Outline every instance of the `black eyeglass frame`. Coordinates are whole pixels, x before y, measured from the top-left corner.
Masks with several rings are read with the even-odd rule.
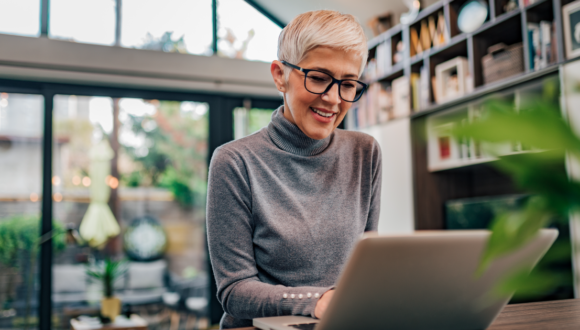
[[[359,100],[364,93],[368,89],[368,85],[360,81],[353,79],[346,79],[340,80],[335,78],[326,72],[310,69],[305,69],[282,60],[281,63],[299,71],[303,72],[305,75],[304,82],[304,86],[307,91],[313,94],[321,95],[327,93],[331,89],[334,84],[338,84],[338,90],[339,96],[343,101],[353,103]],[[325,74],[329,76],[333,80],[324,91],[320,93],[316,93],[309,90],[306,86],[306,80],[308,73],[313,71]],[[359,95],[353,101],[346,100],[342,97],[340,89],[341,85],[345,81],[353,81],[357,83],[360,83],[363,87]]]

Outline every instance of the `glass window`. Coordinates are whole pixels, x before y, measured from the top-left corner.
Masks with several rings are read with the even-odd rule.
[[[238,108],[235,108],[233,113],[234,115],[234,138],[237,139],[250,135],[256,132],[265,127],[270,123],[272,114],[274,110],[268,109],[252,109],[248,110],[247,108],[242,107]]]
[[[42,133],[44,101],[41,95],[12,94],[0,92],[0,329],[31,328],[36,327],[36,320],[38,289],[38,244],[41,206],[42,178]],[[55,252],[63,248],[62,240],[57,239],[61,244],[55,247]]]
[[[218,0],[218,34],[219,38],[218,45],[218,55],[226,57],[270,62],[277,59],[277,40],[282,29],[243,0]]]
[[[116,0],[50,0],[50,20],[49,37],[85,43],[105,45],[113,45],[115,41],[116,15]]]
[[[207,183],[208,124],[209,108],[207,103],[139,99],[56,95],[54,105],[54,130],[55,134],[54,163],[55,218],[64,225],[81,228],[81,224],[92,220],[88,215],[89,206],[99,201],[98,191],[107,191],[106,203],[121,230],[121,235],[108,243],[107,249],[101,251],[81,246],[68,246],[65,251],[54,255],[53,302],[60,328],[68,330],[67,322],[77,313],[86,313],[99,304],[103,294],[103,285],[86,277],[85,267],[111,254],[128,260],[128,270],[114,286],[114,295],[120,298],[124,307],[142,315],[161,308],[161,296],[168,288],[164,279],[167,272],[173,282],[190,291],[178,292],[191,297],[207,297],[206,255],[204,241],[205,206]],[[148,324],[155,328],[166,328],[153,320]]]
[[[211,55],[212,31],[212,0],[123,0],[122,11],[121,45],[127,47],[203,55]]]
[[[40,36],[40,0],[0,0],[0,33],[21,35],[28,36]]]

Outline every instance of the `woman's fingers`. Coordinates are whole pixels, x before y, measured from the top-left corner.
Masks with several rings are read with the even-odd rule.
[[[317,303],[315,307],[315,311],[314,313],[316,318],[321,319],[324,315],[329,304],[332,299],[334,292],[334,290],[329,290],[321,296]]]

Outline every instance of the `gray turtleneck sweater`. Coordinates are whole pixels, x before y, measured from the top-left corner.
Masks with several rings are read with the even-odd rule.
[[[208,180],[207,227],[209,250],[218,290],[217,296],[225,311],[221,324],[222,328],[252,326],[251,318],[284,315],[301,315],[314,316],[314,308],[319,297],[334,285],[354,245],[363,232],[377,230],[379,215],[381,176],[381,153],[377,142],[371,136],[358,132],[336,130],[324,140],[312,140],[282,115],[282,107],[273,113],[270,124],[255,134],[223,145],[216,150],[211,161]]]

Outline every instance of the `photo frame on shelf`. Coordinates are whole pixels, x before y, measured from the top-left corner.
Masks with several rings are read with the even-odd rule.
[[[450,160],[456,157],[455,142],[451,133],[454,127],[454,123],[446,123],[448,124],[441,125],[436,128],[438,157],[439,161],[445,161]]]
[[[580,56],[580,1],[576,1],[562,7],[563,24],[564,32],[566,54],[566,58],[569,59]]]
[[[439,104],[465,95],[468,91],[466,80],[469,73],[467,58],[463,57],[456,57],[456,58],[440,64],[435,67],[436,87],[433,91],[437,94],[436,99]]]

